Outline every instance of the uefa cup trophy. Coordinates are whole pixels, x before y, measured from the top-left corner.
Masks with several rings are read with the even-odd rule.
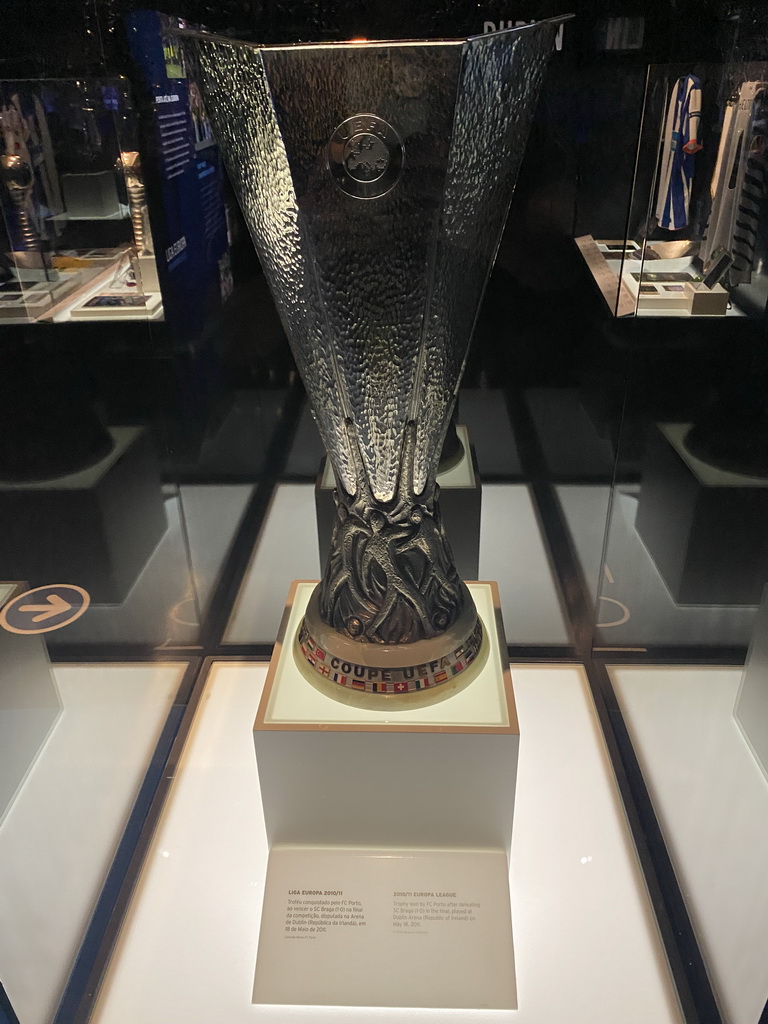
[[[467,588],[458,576],[440,518],[436,471],[479,307],[506,218],[541,82],[559,23],[553,20],[463,41],[360,42],[262,47],[184,31],[189,74],[198,84],[309,397],[335,475],[337,514],[328,563],[306,611],[294,648],[304,671],[321,688],[344,701],[361,690],[382,707],[399,694],[413,701],[449,695],[470,678],[483,646],[483,628]]]

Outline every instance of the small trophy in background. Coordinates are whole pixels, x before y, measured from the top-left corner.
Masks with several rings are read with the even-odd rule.
[[[138,151],[121,151],[119,163],[124,176],[134,239],[135,257],[133,261],[137,283],[143,293],[159,291],[159,287],[146,199],[146,195],[142,172],[140,155]]]
[[[34,184],[34,177],[30,165],[22,156],[14,154],[2,154],[0,158],[0,180],[11,201],[15,222],[9,226],[14,260],[18,267],[28,270],[46,270],[40,236],[35,224],[30,207],[31,196]]]

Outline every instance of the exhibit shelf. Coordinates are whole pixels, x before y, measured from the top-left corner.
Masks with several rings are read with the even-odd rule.
[[[728,1024],[758,1024],[768,996],[768,875],[768,786],[760,765],[733,715],[742,675],[740,668],[689,666],[613,666],[608,670],[664,835],[711,978]]]
[[[268,668],[255,662],[212,662],[198,710],[91,1018],[94,1024],[165,1024],[169,1021],[206,1024],[211,1020],[280,1022],[320,1020],[424,1020],[499,1021],[540,1024],[564,1020],[587,1024],[677,1024],[683,1020],[583,670],[575,666],[512,666],[521,737],[510,881],[518,1008],[510,1011],[255,1005],[251,1002],[268,852],[251,729]]]
[[[527,485],[519,484],[489,484],[483,486],[480,538],[479,578],[499,580],[502,613],[507,627],[507,641],[510,645],[527,644],[566,645],[570,639],[542,534]],[[278,631],[284,600],[292,580],[299,578],[317,578],[321,575],[316,532],[306,526],[315,520],[314,486],[306,484],[281,484],[276,489],[268,515],[252,556],[224,636],[224,644],[273,643]]]
[[[687,317],[705,315],[742,317],[746,315],[742,310],[730,303],[727,291],[718,283],[710,289],[702,284],[702,268],[691,259],[644,259],[644,249],[631,241],[623,259],[610,259],[609,243],[593,239],[591,235],[584,235],[573,240],[584,262],[612,315],[618,318],[631,316],[646,317]],[[672,286],[655,283],[661,273],[660,281],[676,281]]]
[[[12,1006],[22,1024],[47,1024],[53,1017],[133,807],[187,667],[187,661],[156,664],[74,664],[54,668],[63,710],[0,827],[0,958],[2,982]]]

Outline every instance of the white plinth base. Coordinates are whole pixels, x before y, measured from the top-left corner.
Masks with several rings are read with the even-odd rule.
[[[15,799],[59,717],[61,710],[61,699],[49,664],[44,638],[39,635],[24,635],[0,629],[0,772],[0,829],[7,812]],[[26,584],[0,583],[0,609],[13,598],[29,589]]]
[[[367,846],[498,847],[509,851],[512,828],[519,733],[496,590],[492,583],[471,583],[467,585],[488,633],[489,655],[479,675],[464,689],[437,705],[392,711],[385,696],[380,709],[342,704],[308,684],[294,657],[293,641],[315,582],[298,581],[292,589],[254,730],[266,825],[270,843]]]

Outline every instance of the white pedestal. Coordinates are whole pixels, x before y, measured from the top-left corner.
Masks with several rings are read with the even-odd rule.
[[[134,256],[132,260],[137,283],[142,293],[160,292],[161,289],[158,277],[156,260],[154,255]]]
[[[490,654],[478,677],[463,690],[435,706],[393,711],[384,698],[381,710],[349,706],[324,695],[308,683],[294,661],[293,641],[315,582],[298,581],[292,588],[253,732],[269,843],[334,844],[361,846],[495,847],[510,850],[519,739],[519,732],[496,587],[490,583],[467,584],[489,635]]]

